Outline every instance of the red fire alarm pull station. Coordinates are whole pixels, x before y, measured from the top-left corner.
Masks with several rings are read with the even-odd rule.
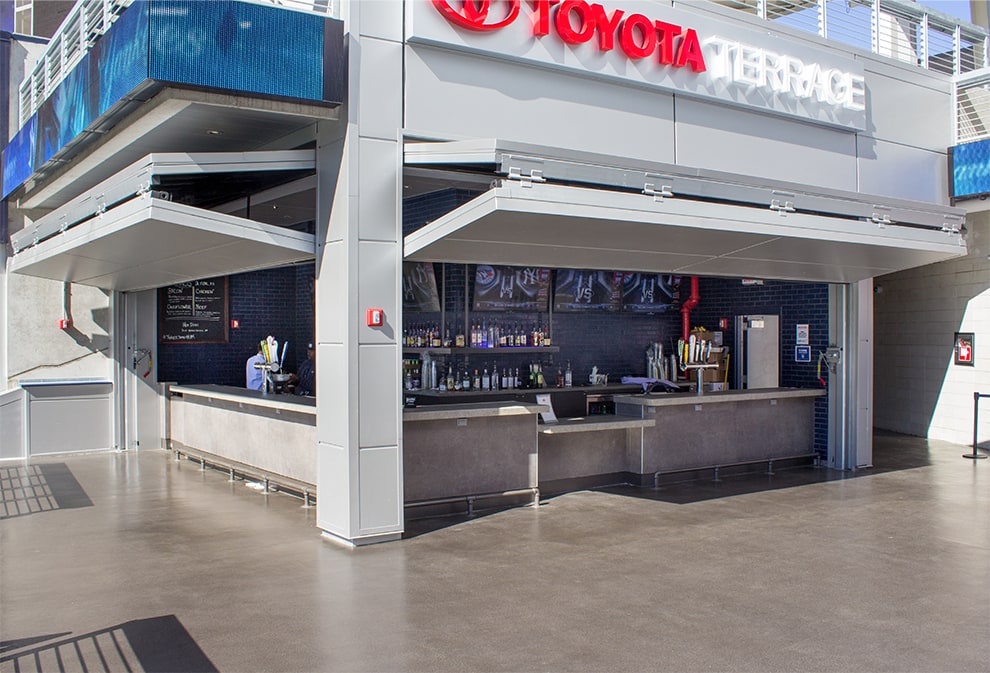
[[[230,322],[230,327],[233,329],[239,329],[240,327],[239,319],[232,319]]]
[[[965,333],[957,332],[955,335],[955,350],[954,365],[975,366],[974,357],[974,333]]]
[[[383,326],[384,317],[383,310],[379,308],[368,308],[366,314],[366,318],[367,326],[372,327],[379,327]]]
[[[71,320],[67,319],[59,319],[59,329],[64,330],[68,330],[71,325]]]

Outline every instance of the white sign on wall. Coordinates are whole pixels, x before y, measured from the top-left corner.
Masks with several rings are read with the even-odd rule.
[[[407,4],[407,42],[467,51],[498,59],[654,87],[671,92],[784,115],[851,130],[866,129],[866,91],[863,66],[852,58],[805,42],[772,35],[720,17],[641,0],[609,0],[600,3],[583,0],[410,0]]]

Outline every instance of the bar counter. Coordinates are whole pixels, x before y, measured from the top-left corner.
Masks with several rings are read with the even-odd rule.
[[[406,503],[421,503],[468,496],[505,494],[527,491],[538,494],[537,414],[548,410],[546,406],[508,401],[483,403],[453,404],[403,409],[403,445],[404,499]]]
[[[796,389],[777,388],[710,392],[703,395],[662,393],[638,395],[615,396],[616,414],[644,418],[656,418],[655,426],[644,429],[639,464],[630,467],[641,475],[640,483],[649,483],[648,476],[660,473],[802,457],[814,453],[814,399],[827,393],[822,389]]]
[[[169,421],[166,436],[172,449],[191,452],[235,469],[241,468],[289,487],[307,487],[314,493],[317,480],[316,415],[315,398],[284,394],[266,395],[259,391],[229,386],[196,385],[192,386],[172,386],[168,387]]]

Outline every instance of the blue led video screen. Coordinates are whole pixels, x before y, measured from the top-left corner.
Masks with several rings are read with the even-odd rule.
[[[3,151],[3,198],[63,150],[103,122],[139,88],[169,84],[325,103],[343,101],[342,23],[321,16],[232,0],[139,0],[130,6],[98,41]]]
[[[956,146],[950,149],[952,177],[952,197],[957,199],[990,194],[990,139]]]

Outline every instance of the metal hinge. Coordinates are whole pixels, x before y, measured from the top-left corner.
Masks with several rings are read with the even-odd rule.
[[[517,166],[510,166],[507,175],[507,179],[516,180],[520,182],[521,186],[526,187],[532,187],[534,183],[541,183],[546,182],[542,169],[531,169],[525,170]]]
[[[796,209],[792,201],[781,201],[781,199],[772,199],[768,209],[778,212],[779,216],[786,216],[786,214],[796,212]]]
[[[962,221],[960,218],[953,216],[947,216],[944,217],[945,221],[942,226],[942,231],[946,233],[955,234],[961,234]]]
[[[888,212],[879,212],[883,210],[889,210],[889,208],[882,206],[874,205],[874,211],[871,216],[870,220],[881,228],[894,224]]]
[[[653,182],[644,182],[643,193],[649,196],[652,196],[655,202],[663,202],[664,198],[674,196],[672,189],[672,184],[673,180],[666,176],[651,174],[646,174],[645,178]],[[665,184],[669,181],[671,184]]]

